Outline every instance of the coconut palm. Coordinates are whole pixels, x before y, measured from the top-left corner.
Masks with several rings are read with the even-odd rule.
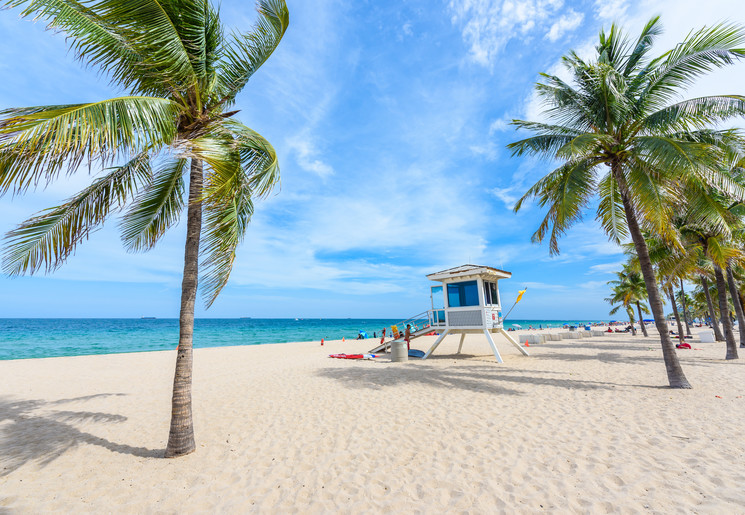
[[[679,280],[680,290],[676,298],[681,304],[686,331],[686,336],[690,338],[692,336],[689,323],[689,312],[687,306],[689,299],[685,292],[684,285],[684,281],[682,277]]]
[[[630,324],[631,332],[633,336],[636,336],[635,322],[633,308],[627,300],[627,292],[625,292],[623,286],[619,285],[615,285],[612,290],[612,295],[604,300],[612,305],[608,315],[614,316],[622,307],[626,311]],[[608,282],[610,285],[613,281]]]
[[[701,289],[706,300],[707,307],[712,328],[714,332],[716,341],[725,341],[724,336],[721,331],[718,319],[711,296],[712,289],[709,283],[709,280],[704,273],[700,273],[699,278]],[[713,289],[716,293],[716,288]]]
[[[732,266],[728,266],[726,270],[727,276],[727,282],[733,305],[737,317],[740,340],[740,347],[745,349],[745,314],[740,297],[740,293],[735,280]]]
[[[661,31],[659,19],[654,17],[646,25],[637,39],[630,42],[614,24],[608,33],[601,31],[595,55],[587,61],[572,51],[562,59],[571,77],[571,82],[545,73],[535,89],[546,106],[547,122],[514,120],[513,124],[535,135],[508,145],[515,155],[529,154],[560,161],[560,165],[530,188],[514,207],[517,212],[528,198],[536,197],[539,205],[548,207],[548,213],[533,236],[533,241],[539,242],[548,237],[552,254],[558,253],[558,238],[580,219],[595,193],[601,197],[596,215],[612,241],[620,242],[630,235],[640,262],[651,308],[660,337],[669,384],[675,388],[690,388],[667,332],[662,302],[642,231],[644,227],[673,241],[676,236],[668,223],[683,190],[690,191],[712,184],[723,190],[733,190],[732,180],[717,168],[723,153],[714,143],[728,139],[733,131],[708,129],[711,125],[745,113],[745,97],[738,95],[711,96],[679,101],[681,93],[700,76],[718,67],[729,65],[745,56],[745,31],[741,26],[722,24],[692,33],[680,44],[655,59],[648,56],[654,41]]]
[[[3,268],[10,275],[55,270],[75,251],[77,245],[114,213],[123,213],[120,223],[123,243],[128,251],[150,250],[186,210],[187,231],[179,322],[180,331],[174,379],[170,433],[165,455],[170,458],[194,451],[191,397],[194,308],[198,285],[209,308],[227,282],[238,247],[253,213],[253,199],[267,195],[279,181],[279,169],[274,149],[262,136],[232,118],[236,96],[276,48],[288,26],[289,16],[284,0],[259,0],[258,21],[252,31],[225,33],[217,9],[206,0],[126,0],[94,3],[75,0],[13,0],[6,5],[22,8],[22,16],[47,20],[51,29],[65,33],[70,50],[85,64],[97,68],[128,95],[92,103],[14,108],[0,112],[0,193],[21,193],[79,171],[83,164],[104,170],[89,186],[58,207],[46,209],[7,234]]]
[[[615,298],[617,293],[621,293],[622,297],[613,302],[621,301],[624,306],[634,305],[637,309],[641,328],[644,336],[647,337],[648,333],[643,321],[643,313],[650,313],[646,305],[642,306],[641,301],[646,298],[646,289],[643,279],[638,271],[636,271],[631,263],[623,264],[623,269],[616,273],[617,279],[608,282],[607,284],[614,286],[614,296],[611,298]]]
[[[687,247],[688,252],[692,255],[698,254],[709,262],[715,277],[720,319],[724,332],[724,338],[727,344],[726,359],[737,359],[738,357],[727,294],[727,283],[723,269],[728,268],[730,260],[742,260],[742,252],[738,246],[729,245],[725,236],[715,233],[712,229],[690,224],[680,229],[690,243]]]

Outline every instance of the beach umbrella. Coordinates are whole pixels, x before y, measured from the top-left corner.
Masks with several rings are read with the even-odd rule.
[[[363,338],[367,339],[368,337],[367,333],[364,331],[361,330],[360,329],[359,334],[363,336]]]
[[[511,325],[518,328],[522,328],[523,327],[519,324],[514,323]]]

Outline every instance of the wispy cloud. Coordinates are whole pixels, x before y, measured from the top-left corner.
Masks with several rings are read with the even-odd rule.
[[[595,0],[595,12],[597,17],[602,20],[621,21],[624,17],[628,8],[628,0]]]
[[[586,274],[588,275],[597,274],[608,274],[620,271],[624,263],[623,261],[613,261],[615,262],[605,263],[590,266]]]
[[[461,27],[463,39],[469,46],[469,55],[474,62],[487,67],[492,65],[497,54],[512,40],[528,41],[536,35],[555,34],[549,37],[553,42],[565,32],[577,26],[576,18],[568,15],[562,16],[559,21],[554,22],[557,14],[562,12],[564,0],[451,0],[448,5],[452,16],[452,21]]]
[[[334,173],[334,169],[319,158],[320,153],[311,139],[309,135],[310,130],[307,129],[287,139],[287,147],[296,158],[298,165],[304,170],[315,174],[322,178],[326,178]]]
[[[574,30],[580,25],[584,18],[584,14],[569,9],[568,13],[561,15],[557,22],[552,24],[548,32],[546,33],[545,38],[552,42],[556,42],[558,40],[568,32]]]

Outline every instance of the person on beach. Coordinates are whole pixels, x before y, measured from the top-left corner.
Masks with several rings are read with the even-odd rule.
[[[411,328],[410,324],[407,324],[405,331],[405,333],[404,338],[407,344],[407,350],[410,350],[410,344]]]
[[[382,333],[380,343],[383,344],[385,339],[386,330],[385,326],[382,331]]]

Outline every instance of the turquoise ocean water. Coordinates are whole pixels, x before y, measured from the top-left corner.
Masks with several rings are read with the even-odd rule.
[[[178,343],[178,319],[0,319],[0,360],[167,350],[175,349]],[[361,329],[371,337],[375,331],[380,336],[381,329],[401,321],[391,319],[196,319],[193,345],[197,348],[242,345],[254,345],[303,341],[320,342],[320,338],[331,339],[355,339]],[[577,325],[595,321],[574,319],[570,320],[508,320],[504,326],[520,325],[526,330],[529,326],[558,327],[564,324]]]

